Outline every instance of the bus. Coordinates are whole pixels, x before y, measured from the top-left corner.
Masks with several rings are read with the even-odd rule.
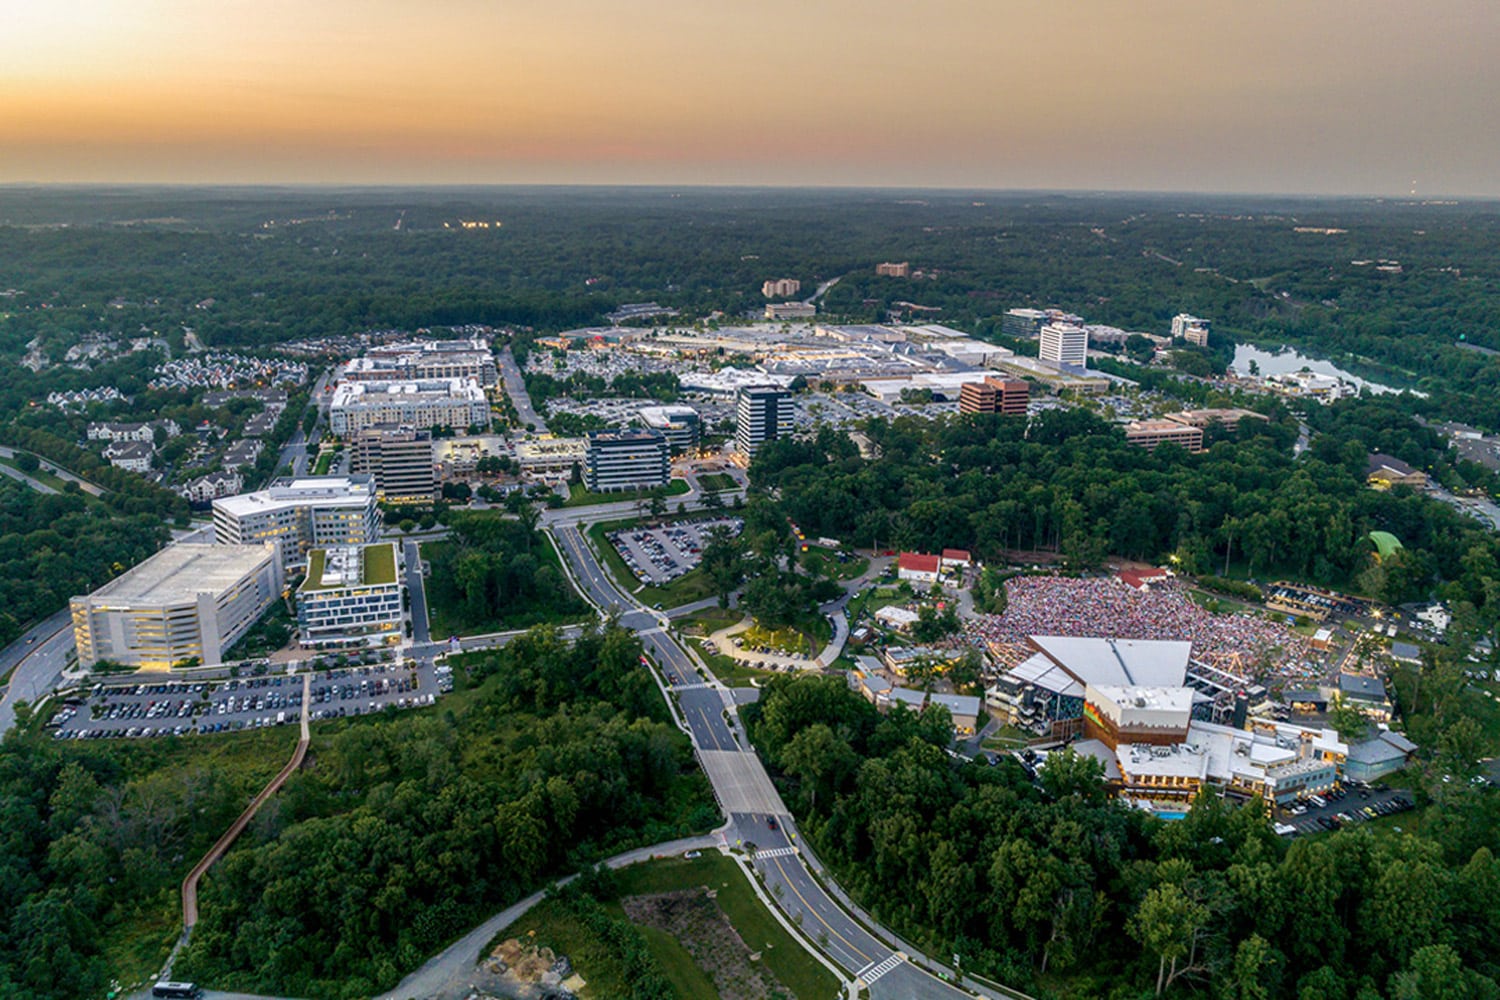
[[[195,1000],[202,995],[202,990],[193,983],[185,982],[159,981],[152,987],[151,996],[155,998],[181,998],[181,1000]]]

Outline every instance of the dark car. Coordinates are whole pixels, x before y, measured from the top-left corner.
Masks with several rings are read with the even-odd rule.
[[[773,817],[768,817],[767,821],[769,829],[774,831],[780,829],[777,820]]]

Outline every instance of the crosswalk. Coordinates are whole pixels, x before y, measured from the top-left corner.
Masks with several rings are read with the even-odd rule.
[[[758,850],[754,856],[758,859],[767,859],[791,856],[798,853],[798,849],[791,846],[785,846],[779,848]]]
[[[856,979],[863,981],[866,986],[870,985],[894,969],[906,959],[899,953],[894,953],[878,963],[872,963],[856,973]]]

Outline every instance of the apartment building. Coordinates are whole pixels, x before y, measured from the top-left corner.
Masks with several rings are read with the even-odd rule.
[[[335,389],[329,408],[329,426],[334,435],[347,438],[366,428],[381,425],[404,425],[416,428],[449,427],[460,429],[476,426],[488,428],[491,420],[489,403],[479,382],[472,378],[343,382]]]

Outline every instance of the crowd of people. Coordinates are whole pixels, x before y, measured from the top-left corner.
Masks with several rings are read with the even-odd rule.
[[[1193,658],[1237,674],[1257,674],[1267,669],[1286,682],[1316,680],[1325,670],[1311,660],[1306,640],[1281,623],[1241,614],[1213,614],[1191,600],[1179,582],[1167,581],[1145,591],[1135,590],[1114,577],[1081,579],[1051,576],[1024,576],[1006,581],[1007,607],[1000,615],[978,615],[964,621],[965,637],[972,644],[987,648],[1003,663],[1024,654],[1027,635],[1056,635],[1157,640],[1191,640]]]

